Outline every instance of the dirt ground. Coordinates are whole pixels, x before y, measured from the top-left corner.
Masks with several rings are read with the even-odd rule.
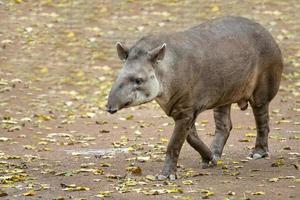
[[[232,0],[224,1],[170,0],[128,1],[108,0],[0,0],[0,188],[0,199],[146,199],[170,199],[263,200],[300,199],[300,42],[300,2],[296,0],[258,0],[248,1]],[[178,170],[179,179],[173,182],[154,180],[154,176],[162,169],[164,156],[168,139],[172,133],[173,121],[164,114],[155,102],[121,111],[114,115],[103,112],[107,94],[116,75],[121,66],[115,51],[115,42],[122,41],[129,45],[147,33],[155,32],[181,30],[210,19],[227,15],[241,15],[260,22],[271,32],[280,45],[284,56],[285,68],[280,91],[271,105],[271,112],[269,144],[271,156],[265,159],[252,160],[247,157],[254,145],[256,131],[251,108],[241,112],[234,104],[232,112],[233,129],[224,151],[224,156],[215,168],[201,169],[200,156],[185,143],[180,156]],[[197,118],[197,127],[200,137],[209,145],[213,139],[214,125],[211,111],[206,111]]]

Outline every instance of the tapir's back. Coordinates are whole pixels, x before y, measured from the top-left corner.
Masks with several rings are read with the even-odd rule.
[[[239,17],[224,17],[207,22],[191,28],[185,31],[176,33],[174,39],[179,38],[183,45],[176,45],[175,49],[183,55],[179,56],[182,60],[178,63],[185,63],[185,66],[178,66],[178,73],[183,74],[190,79],[189,83],[195,85],[193,93],[201,99],[204,95],[212,104],[208,107],[229,103],[237,102],[241,99],[250,99],[262,73],[271,73],[277,81],[275,88],[279,84],[282,68],[282,58],[279,48],[269,32],[260,25],[245,18]]]
[[[244,54],[248,54],[248,56],[254,55],[260,58],[259,62],[266,62],[267,59],[269,63],[274,61],[271,58],[277,59],[281,59],[281,55],[280,50],[275,41],[269,32],[263,27],[259,24],[248,19],[241,17],[233,17],[229,16],[212,20],[194,27],[182,32],[191,43],[198,45],[205,57],[215,54],[219,54],[218,56],[226,55],[226,59],[236,55]]]

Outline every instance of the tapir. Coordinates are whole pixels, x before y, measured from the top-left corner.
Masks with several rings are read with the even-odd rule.
[[[183,31],[148,35],[139,39],[130,49],[120,42],[116,43],[117,54],[124,64],[108,96],[107,112],[114,113],[122,109],[146,103],[155,100],[167,115],[173,118],[175,122],[175,127],[167,147],[164,167],[157,177],[161,179],[175,179],[178,157],[185,139],[201,155],[204,168],[215,164],[221,157],[223,149],[232,128],[232,124],[230,115],[231,105],[236,102],[242,111],[247,109],[248,103],[251,105],[255,119],[257,133],[255,146],[250,156],[256,159],[268,156],[269,112],[269,104],[278,91],[283,69],[283,62],[280,49],[271,35],[263,26],[246,18],[233,16],[229,16],[211,20]],[[209,109],[213,109],[215,124],[215,136],[209,149],[196,133],[195,122],[198,114]]]

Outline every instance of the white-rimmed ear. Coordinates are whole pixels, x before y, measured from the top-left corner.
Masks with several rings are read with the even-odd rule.
[[[128,48],[123,45],[122,43],[118,42],[117,41],[116,46],[118,55],[121,60],[124,61],[127,59],[128,55]]]
[[[166,43],[164,43],[164,44],[149,51],[148,54],[150,58],[150,60],[156,63],[160,62],[164,58],[166,49]]]

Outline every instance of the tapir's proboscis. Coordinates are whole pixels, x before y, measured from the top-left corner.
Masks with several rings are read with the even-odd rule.
[[[155,100],[168,116],[172,117],[175,122],[175,127],[168,145],[163,169],[157,179],[175,179],[178,157],[185,139],[202,157],[203,168],[216,164],[217,160],[221,158],[224,146],[229,136],[232,126],[230,114],[231,104],[237,103],[241,110],[245,110],[250,102],[255,119],[257,134],[255,146],[250,156],[255,159],[268,156],[269,112],[269,104],[278,91],[283,68],[283,63],[280,49],[269,32],[259,24],[242,17],[224,17],[209,21],[183,31],[166,34],[155,34],[144,37],[137,41],[130,49],[123,44],[117,43],[117,52],[124,65],[109,94],[107,108],[109,113],[114,113],[123,108],[135,106]],[[213,109],[216,129],[215,136],[210,149],[205,145],[196,132],[195,123],[198,114],[209,109]]]

